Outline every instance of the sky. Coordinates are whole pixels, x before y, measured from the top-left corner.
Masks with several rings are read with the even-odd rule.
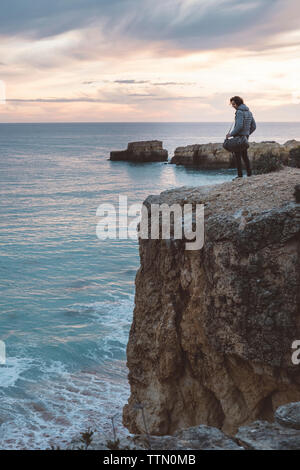
[[[300,0],[50,0],[1,0],[0,19],[0,122],[75,122],[231,121],[233,111],[229,104],[229,98],[234,95],[242,96],[257,118],[262,121],[300,121]]]

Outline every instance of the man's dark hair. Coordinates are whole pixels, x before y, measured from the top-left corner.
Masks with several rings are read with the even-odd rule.
[[[242,104],[244,104],[244,102],[242,98],[238,96],[235,96],[231,98],[230,101],[230,102],[234,101],[239,107]]]

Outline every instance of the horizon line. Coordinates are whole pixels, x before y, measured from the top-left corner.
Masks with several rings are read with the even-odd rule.
[[[39,121],[41,122],[33,121],[19,122],[0,122],[0,126],[2,124],[174,124],[200,124],[204,123],[207,124],[216,124],[220,123],[221,124],[230,122],[232,121]],[[272,123],[283,124],[287,123],[296,124],[300,124],[300,120],[298,121],[256,121],[263,124],[268,123]]]

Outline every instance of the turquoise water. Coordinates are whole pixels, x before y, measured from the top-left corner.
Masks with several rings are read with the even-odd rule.
[[[120,429],[122,407],[126,402],[129,394],[125,351],[133,312],[135,274],[139,264],[137,240],[99,240],[96,235],[97,207],[104,202],[118,205],[118,195],[126,195],[129,203],[141,203],[150,194],[158,194],[163,190],[185,185],[193,186],[218,183],[232,179],[234,171],[205,172],[161,163],[140,164],[108,161],[109,151],[126,148],[128,141],[162,139],[171,157],[176,146],[222,140],[229,127],[228,123],[209,124],[201,123],[101,123],[97,124],[0,124],[1,216],[0,226],[1,242],[0,286],[1,293],[0,328],[0,340],[5,341],[7,350],[7,363],[0,366],[0,448],[46,448],[53,444],[68,442],[73,436],[89,427],[110,431],[110,416],[116,413]],[[291,138],[300,138],[300,124],[273,124],[259,125],[255,140],[276,140],[282,142]]]

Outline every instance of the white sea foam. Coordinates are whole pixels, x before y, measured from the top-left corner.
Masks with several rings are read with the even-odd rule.
[[[117,414],[115,421],[119,435],[128,433],[122,426],[122,409],[129,396],[129,390],[125,360],[117,360],[114,355],[118,350],[124,355],[128,337],[129,326],[132,320],[133,296],[122,299],[112,296],[111,300],[86,304],[73,305],[71,310],[80,315],[84,315],[87,321],[91,321],[101,325],[100,331],[99,344],[92,343],[92,348],[83,352],[84,356],[93,359],[95,366],[71,372],[65,363],[60,361],[50,361],[44,362],[40,359],[30,360],[23,358],[9,358],[5,369],[0,368],[0,376],[3,388],[16,385],[19,378],[23,378],[22,387],[23,394],[17,401],[11,394],[4,394],[1,401],[0,414],[0,447],[4,449],[44,449],[53,446],[65,447],[80,433],[85,431],[89,428],[106,433],[111,439],[111,416]],[[21,376],[30,367],[37,367],[42,378],[37,380]]]
[[[125,351],[126,345],[128,341],[128,333],[132,320],[132,316],[134,305],[134,296],[133,295],[125,299],[117,299],[115,298],[111,301],[101,301],[88,304],[77,304],[72,307],[81,315],[92,318],[92,321],[99,323],[103,326],[99,335],[99,344],[104,358],[109,359],[113,357],[113,353],[116,348],[120,350],[120,352]],[[92,352],[90,350],[87,355],[89,357],[94,357]]]
[[[6,388],[14,386],[19,378],[23,375],[22,374],[32,366],[32,361],[29,359],[17,357],[7,357],[6,364],[0,366],[0,388]]]
[[[127,372],[124,361],[107,363],[104,367],[92,370],[79,371],[75,373],[65,373],[54,381],[47,380],[35,383],[31,381],[26,389],[27,399],[19,400],[17,408],[15,401],[12,397],[7,397],[5,401],[5,408],[9,413],[10,419],[4,422],[0,427],[1,432],[0,445],[2,449],[43,449],[58,445],[63,448],[69,444],[74,437],[90,428],[107,433],[108,438],[111,438],[111,423],[110,416],[117,414],[115,421],[119,433],[124,434],[126,432],[121,423],[122,408],[126,401],[129,394],[129,389],[126,378]],[[112,375],[114,369],[116,373]]]

